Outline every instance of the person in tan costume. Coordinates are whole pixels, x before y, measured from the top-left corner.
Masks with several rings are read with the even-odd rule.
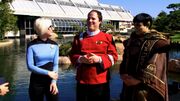
[[[144,13],[140,13],[134,17],[133,21],[135,29],[135,31],[133,32],[128,40],[124,41],[124,47],[125,47],[124,51],[123,60],[121,64],[120,65],[120,76],[123,82],[123,88],[121,93],[120,96],[121,101],[168,101],[167,79],[166,71],[167,67],[167,53],[169,49],[169,42],[164,34],[150,29],[152,24],[152,17],[148,14]]]

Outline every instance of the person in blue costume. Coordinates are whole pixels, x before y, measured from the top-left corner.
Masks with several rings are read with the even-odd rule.
[[[27,63],[27,67],[29,71],[31,71],[30,81],[29,90],[29,96],[31,101],[43,101],[45,97],[46,99],[46,101],[58,101],[58,90],[56,82],[57,82],[58,76],[58,62],[59,52],[59,48],[57,43],[53,41],[49,38],[53,33],[54,28],[52,26],[52,22],[50,19],[46,18],[39,18],[35,20],[34,27],[35,30],[38,35],[38,37],[32,41],[28,43],[27,48],[26,59]]]

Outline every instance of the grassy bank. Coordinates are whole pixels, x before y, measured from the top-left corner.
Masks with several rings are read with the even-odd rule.
[[[170,36],[172,42],[180,42],[180,32],[176,32],[173,36]]]

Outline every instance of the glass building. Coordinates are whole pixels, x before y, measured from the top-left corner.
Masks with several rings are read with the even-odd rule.
[[[18,26],[20,34],[24,33],[24,34],[28,35],[32,35],[36,33],[34,32],[33,28],[33,24],[36,18],[41,17],[46,17],[51,18],[55,27],[56,31],[58,35],[63,34],[72,34],[76,32],[76,30],[74,26],[76,25],[81,26],[79,27],[85,26],[84,21],[86,20],[88,12],[94,9],[98,10],[102,13],[103,17],[103,21],[107,22],[113,25],[114,26],[114,30],[118,32],[122,32],[129,28],[132,22],[133,17],[130,12],[126,10],[119,6],[100,3],[98,0],[14,0],[10,5],[11,8],[14,12],[14,16],[15,14],[18,18]]]

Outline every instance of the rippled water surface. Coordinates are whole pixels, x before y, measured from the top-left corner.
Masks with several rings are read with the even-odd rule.
[[[17,39],[13,39],[13,44],[7,47],[0,47],[0,75],[4,77],[9,83],[10,81],[10,93],[7,95],[3,97],[0,97],[0,101],[29,101],[28,93],[28,89],[30,73],[27,69],[26,67],[25,52],[26,42],[22,40]],[[65,65],[60,65],[59,68],[59,77],[58,84],[60,101],[75,101],[75,90],[76,86],[75,75],[75,70],[73,67]],[[111,68],[111,79],[110,83],[111,91],[111,99],[118,99],[120,91],[121,91],[122,83],[118,74],[118,68],[119,64],[116,64],[115,66]],[[172,58],[180,58],[180,56],[179,51],[171,51],[170,56]]]
[[[11,45],[7,47],[0,48],[0,74],[11,84],[10,86],[10,90],[11,90],[9,94],[3,97],[0,97],[0,101],[27,101],[29,100],[28,93],[28,89],[30,73],[27,69],[26,66],[25,54],[25,50],[26,44],[25,46],[25,41],[20,41],[18,38],[17,40],[13,40],[13,45]],[[59,77],[58,84],[60,101],[75,101],[75,90],[76,86],[75,75],[75,70],[73,67],[65,65],[60,65],[59,68]],[[118,71],[117,72],[114,68],[112,71],[111,86],[111,95],[112,99],[117,99],[119,95],[121,88],[122,83],[119,78]]]

